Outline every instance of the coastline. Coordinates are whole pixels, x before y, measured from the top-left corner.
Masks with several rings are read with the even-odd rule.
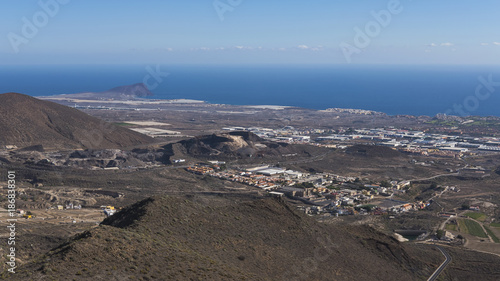
[[[440,119],[450,119],[462,121],[472,117],[500,119],[500,116],[491,115],[483,116],[477,115],[461,116],[450,114],[438,113],[433,116],[428,115],[398,114],[390,114],[385,112],[358,108],[338,108],[340,107],[321,109],[317,109],[295,106],[259,104],[261,105],[239,105],[220,103],[212,103],[203,100],[187,99],[161,99],[155,98],[149,99],[145,98],[123,99],[119,99],[107,98],[97,99],[73,98],[68,95],[55,95],[51,96],[35,96],[34,98],[63,104],[71,107],[80,108],[91,107],[94,109],[101,107],[104,109],[127,109],[118,107],[106,107],[106,105],[144,106],[146,108],[136,108],[136,110],[152,110],[158,108],[150,108],[150,106],[160,105],[185,106],[189,106],[220,107],[246,109],[250,111],[261,110],[281,111],[288,109],[297,109],[314,111],[318,113],[333,114],[368,115],[383,115],[396,117],[398,116],[415,117],[415,118],[424,116],[429,117],[437,117]],[[230,112],[233,113],[245,113],[243,112]],[[221,113],[231,113],[229,112],[218,112]]]
[[[157,99],[151,100],[145,99],[123,100],[117,100],[105,99],[101,100],[97,99],[92,99],[72,98],[68,97],[46,96],[40,97],[34,97],[39,99],[51,101],[64,101],[74,103],[103,103],[118,104],[141,105],[167,104],[199,104],[208,103],[206,101],[190,99]]]

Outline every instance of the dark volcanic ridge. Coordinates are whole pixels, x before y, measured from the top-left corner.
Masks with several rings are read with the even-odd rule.
[[[227,134],[216,134],[201,136],[181,141],[177,143],[180,148],[189,155],[195,157],[205,157],[219,155],[224,156],[243,154],[252,154],[259,150],[255,145],[263,141],[259,137],[252,133],[248,132],[232,132]]]
[[[20,148],[31,146],[42,146],[48,149],[77,149],[81,148],[92,149],[121,148],[144,144],[152,143],[153,139],[144,135],[106,122],[97,118],[88,115],[76,109],[51,102],[16,93],[0,94],[0,146],[14,145]]]
[[[313,219],[295,210],[285,202],[278,199],[260,199],[247,196],[235,197],[226,197],[219,195],[192,195],[183,197],[162,196],[146,199],[127,208],[107,219],[98,227],[81,234],[36,260],[20,266],[11,280],[67,279],[70,275],[75,280],[129,280],[133,279],[149,280],[153,279],[172,280],[354,280],[418,280],[427,278],[441,261],[440,253],[429,247],[419,247],[407,246],[368,227],[358,227],[320,224]]]
[[[199,136],[166,145],[163,150],[166,163],[171,163],[173,159],[186,158],[186,159],[193,158],[203,160],[227,160],[250,159],[269,159],[281,161],[290,156],[299,157],[309,157],[314,154],[324,153],[325,149],[315,147],[306,145],[293,145],[286,143],[275,142],[265,140],[250,132],[240,131],[233,132]]]
[[[359,156],[357,157],[376,158],[401,158],[404,154],[396,150],[389,147],[380,146],[372,145],[364,145],[359,144],[348,147],[345,152],[350,155],[354,157]]]

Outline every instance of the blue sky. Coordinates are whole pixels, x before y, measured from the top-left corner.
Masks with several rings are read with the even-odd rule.
[[[316,63],[339,64],[347,63],[368,64],[500,64],[500,16],[500,0],[443,0],[439,1],[425,0],[310,0],[251,0],[161,0],[139,1],[115,0],[47,0],[33,1],[3,0],[0,21],[0,64],[88,64],[151,63],[223,64],[234,63]],[[374,17],[373,12],[389,16],[378,20]],[[40,3],[49,3],[49,9],[45,10]],[[369,39],[362,42],[361,38]]]

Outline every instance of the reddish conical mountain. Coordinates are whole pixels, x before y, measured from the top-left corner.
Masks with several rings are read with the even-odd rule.
[[[46,148],[52,149],[83,148],[95,149],[114,148],[120,148],[153,142],[152,138],[144,135],[106,122],[86,114],[76,109],[51,102],[41,100],[25,95],[17,93],[0,94],[0,147],[6,145],[15,145],[20,148],[35,145],[42,145]]]
[[[130,100],[147,97],[154,96],[152,94],[144,83],[138,83],[130,85],[121,86],[110,89],[106,91],[98,92],[87,92],[71,94],[66,94],[47,96],[42,97],[49,100],[53,98],[60,98],[94,100],[108,99],[121,100]]]

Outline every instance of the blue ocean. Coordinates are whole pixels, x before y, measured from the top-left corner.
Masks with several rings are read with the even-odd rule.
[[[243,66],[223,65],[186,65],[151,64],[143,65],[9,65],[0,67],[0,92],[17,92],[35,96],[103,91],[114,87],[147,81],[156,99],[177,99],[181,98],[202,100],[212,103],[219,103],[239,105],[287,105],[315,109],[338,108],[353,108],[380,111],[392,115],[401,114],[433,116],[438,113],[461,115],[500,116],[500,68],[493,66],[449,66],[353,65],[247,65]],[[150,72],[160,72],[156,78]]]

